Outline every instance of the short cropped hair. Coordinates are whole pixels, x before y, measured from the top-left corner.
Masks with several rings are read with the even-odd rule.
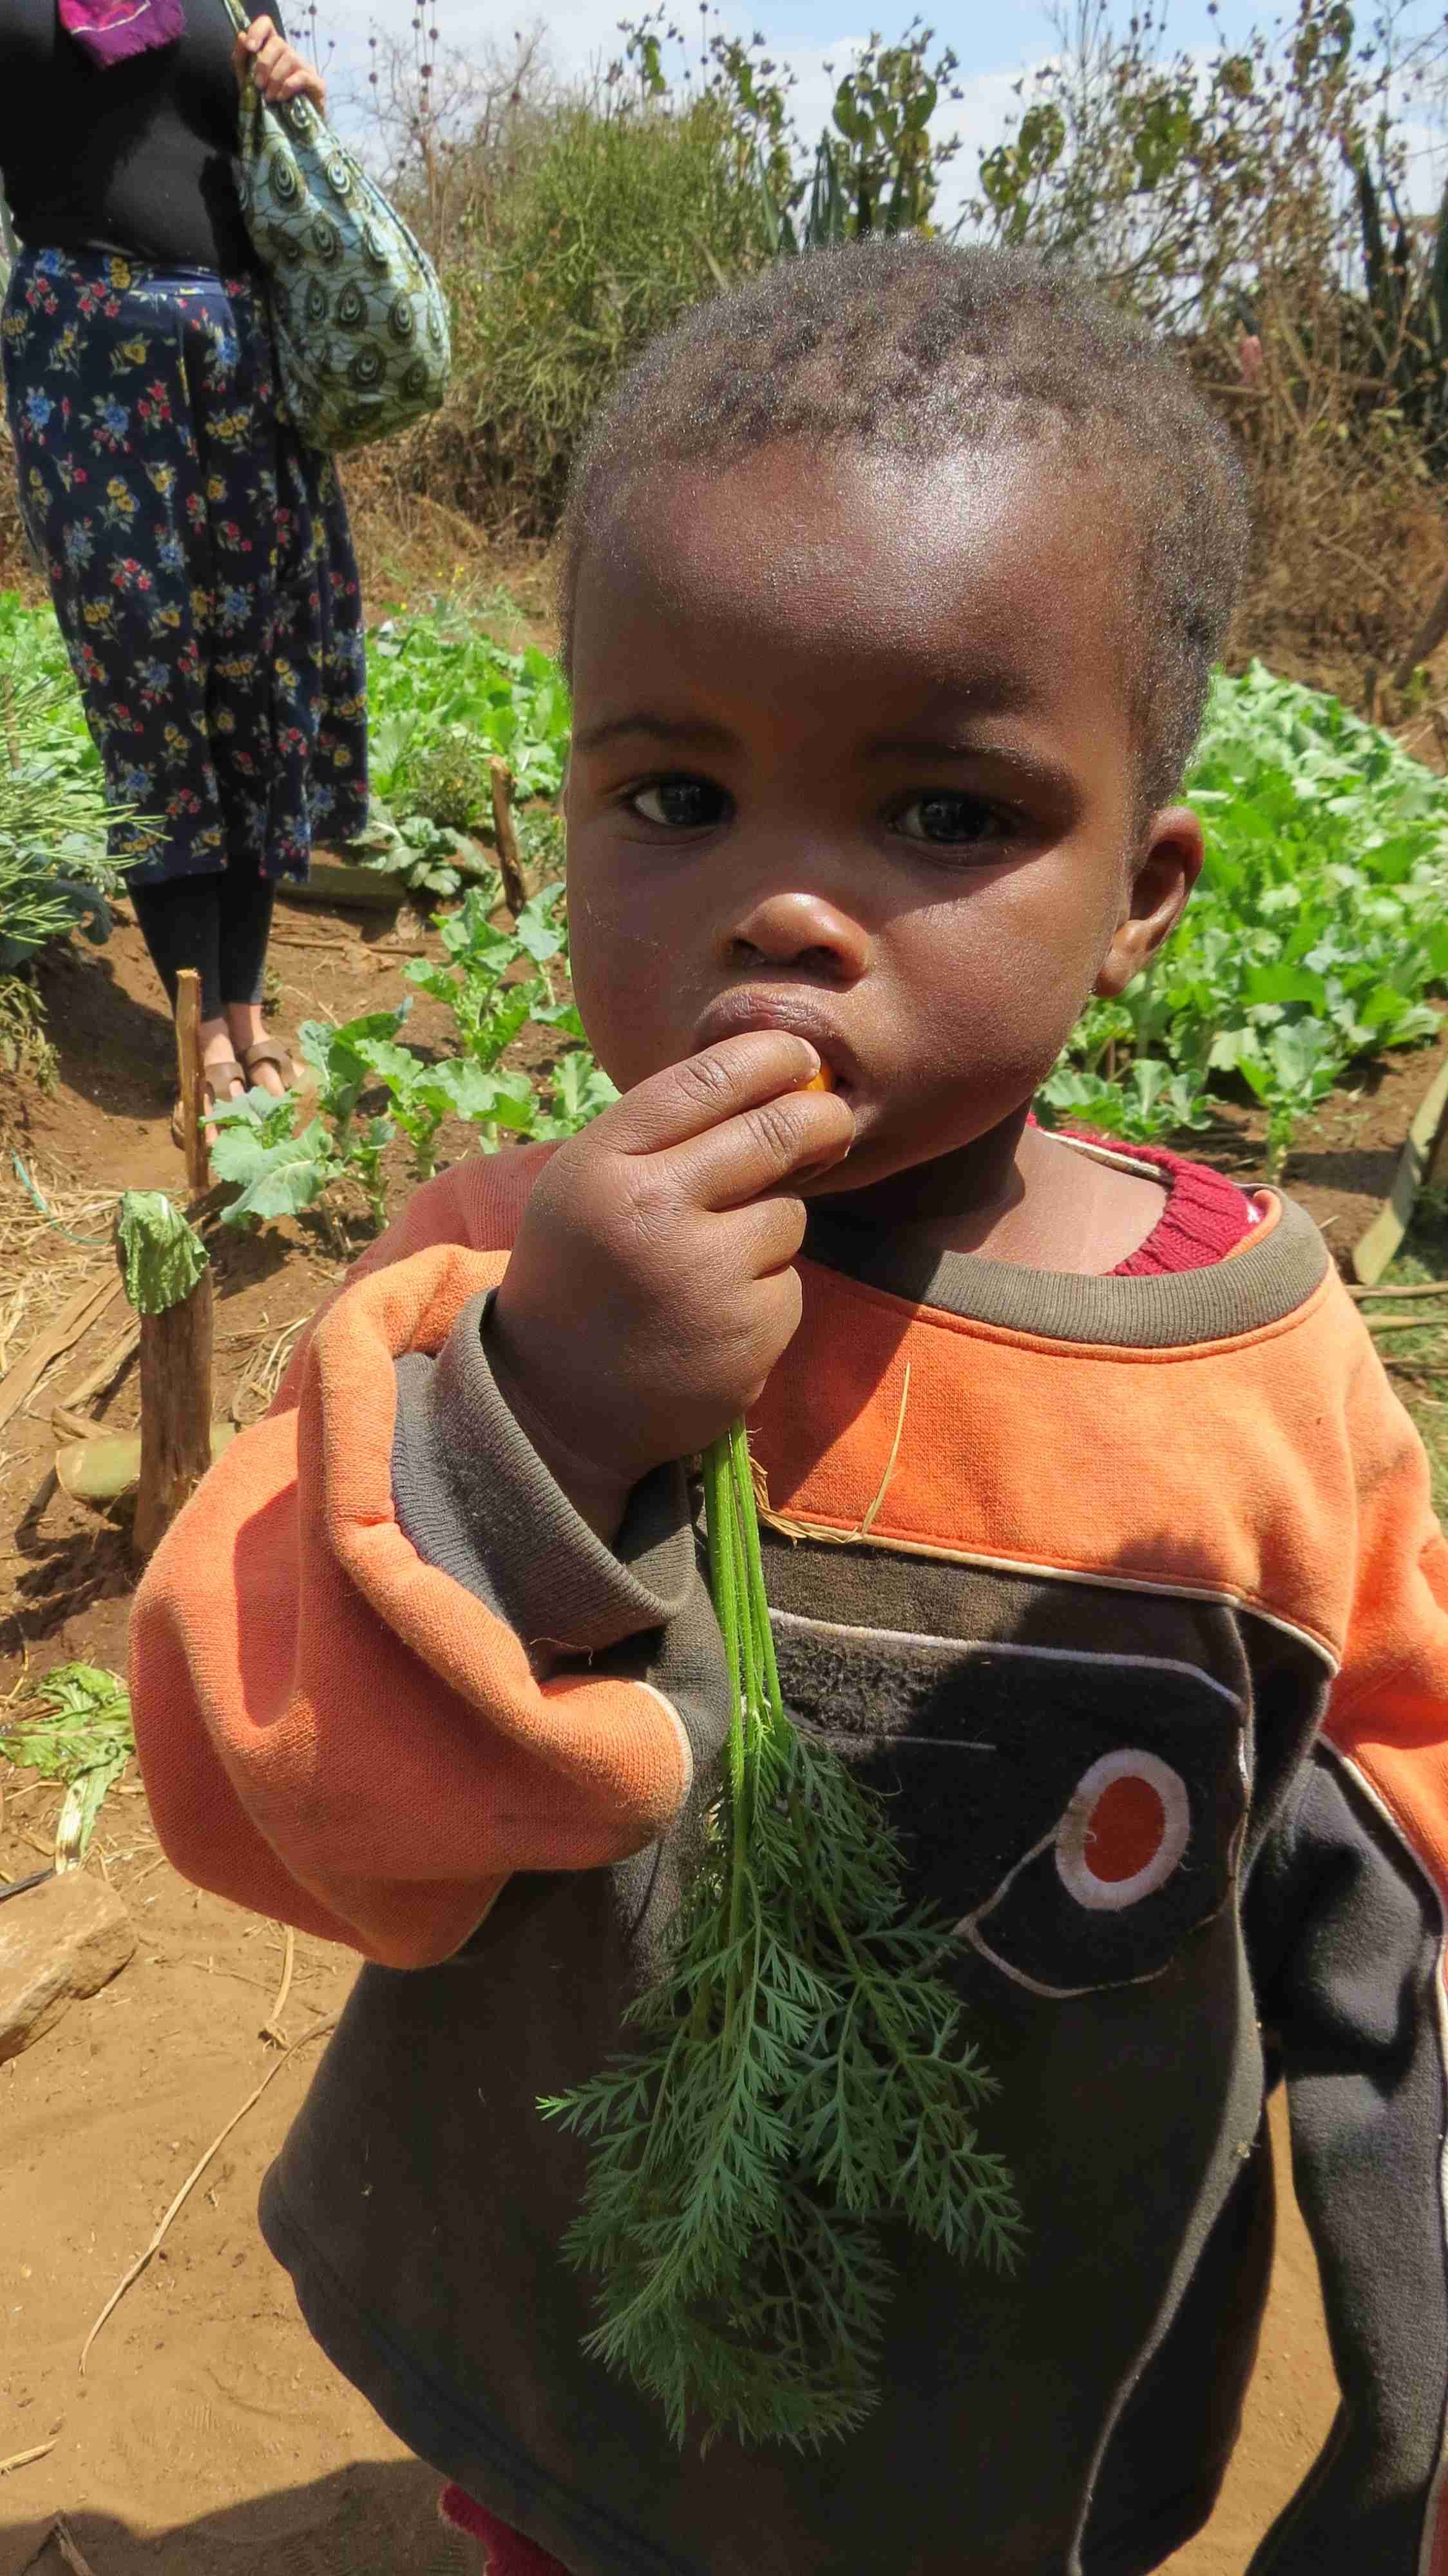
[[[779,262],[743,285],[697,307],[649,346],[612,389],[575,456],[563,526],[559,608],[567,657],[581,560],[590,534],[604,523],[612,490],[669,465],[732,462],[779,442],[941,461],[975,448],[1043,444],[1113,476],[1128,500],[1120,525],[1124,651],[1140,765],[1139,806],[1150,813],[1177,793],[1199,732],[1213,665],[1225,638],[1246,554],[1249,525],[1244,479],[1230,441],[1171,352],[1143,325],[1108,305],[1082,276],[1023,252],[952,246],[934,238],[866,239]]]

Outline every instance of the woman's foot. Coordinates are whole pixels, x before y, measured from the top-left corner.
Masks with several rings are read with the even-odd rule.
[[[201,1023],[204,1104],[208,1109],[216,1103],[240,1097],[249,1085],[246,1071],[234,1054],[226,1019],[218,1019]],[[170,1125],[173,1139],[181,1150],[185,1150],[185,1137],[181,1102],[177,1100]],[[217,1131],[209,1122],[204,1133],[208,1150],[215,1146]]]
[[[229,1003],[226,1007],[226,1026],[229,1050],[244,1068],[246,1080],[252,1087],[261,1087],[277,1098],[292,1085],[288,1078],[294,1070],[286,1050],[269,1037],[264,1025],[261,1005]]]

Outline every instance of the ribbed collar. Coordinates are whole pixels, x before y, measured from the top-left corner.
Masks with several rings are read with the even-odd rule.
[[[938,1251],[843,1223],[818,1203],[810,1208],[804,1256],[919,1307],[1046,1339],[1109,1347],[1165,1350],[1236,1338],[1282,1321],[1309,1298],[1329,1271],[1328,1249],[1310,1217],[1292,1202],[1264,1192],[1270,1212],[1260,1234],[1235,1257],[1204,1268],[1154,1276],[1086,1275],[1031,1269],[978,1256]]]

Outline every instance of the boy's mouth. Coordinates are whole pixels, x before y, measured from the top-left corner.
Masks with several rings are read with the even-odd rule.
[[[804,991],[774,991],[758,986],[739,986],[719,996],[700,1018],[693,1036],[696,1051],[728,1037],[759,1030],[780,1030],[801,1037],[814,1046],[831,1070],[837,1091],[849,1099],[858,1089],[859,1071],[852,1049],[839,1030],[827,1003]]]

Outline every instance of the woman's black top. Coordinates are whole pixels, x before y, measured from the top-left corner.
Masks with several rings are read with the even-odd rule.
[[[232,67],[233,29],[223,0],[187,0],[186,30],[176,42],[106,68],[97,67],[59,24],[55,0],[0,0],[0,176],[17,236],[28,247],[77,248],[88,241],[113,245],[151,261],[240,273],[256,265],[241,218],[231,166],[237,140],[238,90]],[[278,8],[266,10],[281,25]]]

